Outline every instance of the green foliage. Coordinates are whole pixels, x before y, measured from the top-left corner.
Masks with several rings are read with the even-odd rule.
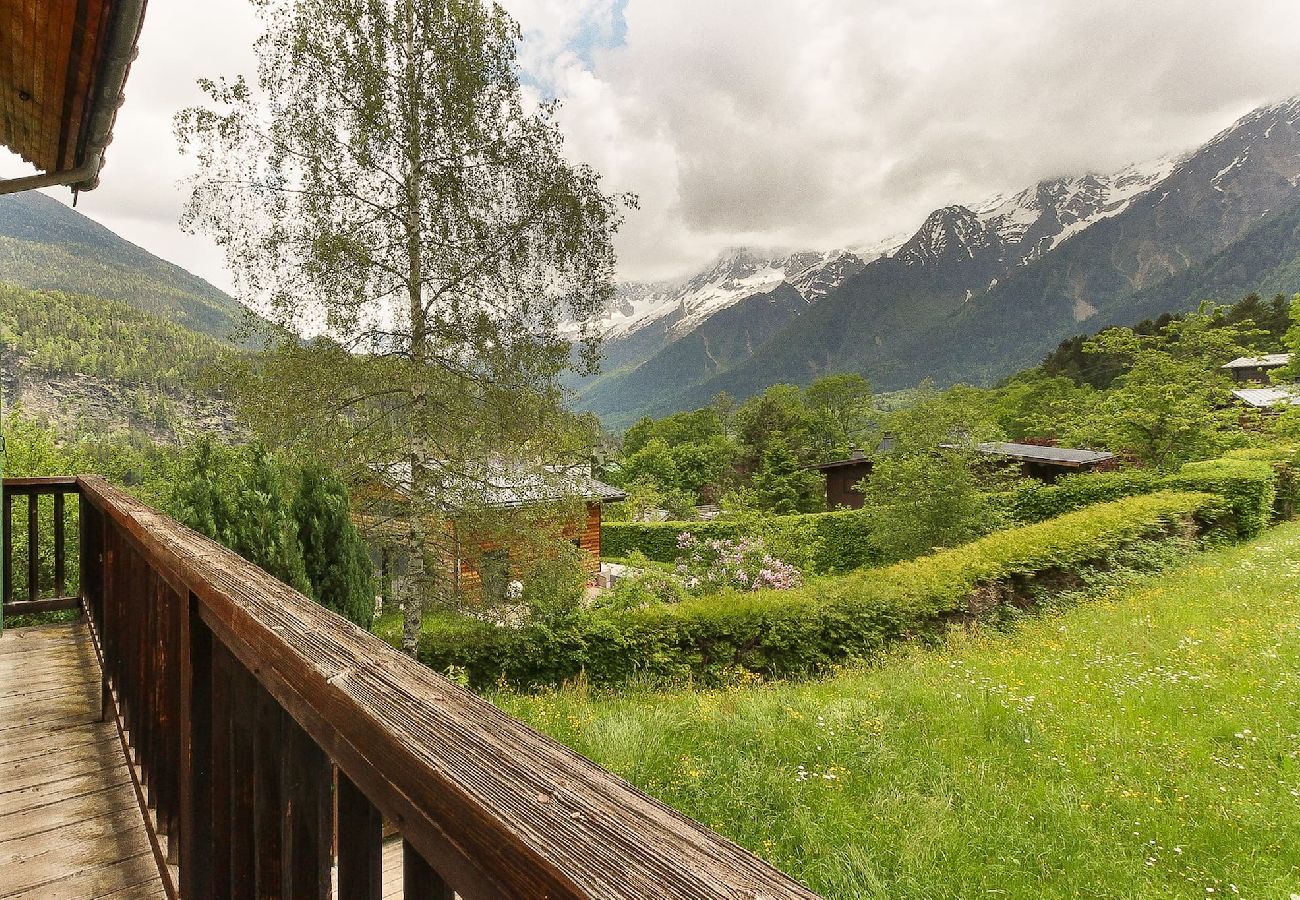
[[[204,437],[187,455],[179,476],[173,508],[179,520],[235,552],[306,595],[311,592],[298,535],[298,525],[292,514],[292,499],[283,461],[259,446],[229,449]]]
[[[790,515],[802,512],[813,512],[824,508],[824,491],[822,487],[822,478],[816,471],[806,468],[785,444],[775,443],[768,447],[762,458],[761,468],[753,477],[753,493],[759,508],[777,515]]]
[[[602,609],[620,612],[680,603],[688,596],[679,578],[651,564],[642,554],[633,553],[625,562],[635,573],[620,578],[612,589],[603,592],[595,598],[592,609]]]
[[[1148,470],[1129,469],[1112,472],[1083,473],[1064,476],[1053,483],[1027,482],[1020,486],[1009,495],[1007,502],[1008,511],[1013,520],[1020,522],[1035,522],[1061,515],[1098,503],[1111,501],[1136,494],[1149,493],[1159,489],[1163,479],[1159,474]]]
[[[305,465],[299,474],[297,490],[292,503],[292,514],[295,522],[305,570],[312,594],[317,601],[363,628],[370,628],[374,616],[375,592],[372,563],[367,546],[358,533],[352,520],[350,499],[345,485],[338,476],[317,463]]]
[[[714,684],[741,669],[772,677],[819,671],[845,661],[870,657],[895,640],[931,627],[939,616],[962,611],[977,588],[1020,584],[1041,574],[1075,571],[1135,542],[1171,532],[1214,500],[1205,494],[1166,492],[1104,504],[1045,522],[997,533],[961,547],[881,569],[816,580],[794,591],[716,594],[668,606],[655,605],[624,612],[594,609],[575,616],[559,628],[509,628],[457,617],[432,620],[421,638],[421,659],[434,668],[463,667],[473,685],[484,686],[504,681],[519,686],[557,684],[583,674],[594,683],[615,683],[634,677],[662,681],[687,679]]]
[[[1287,315],[1288,327],[1284,334],[1282,342],[1288,352],[1292,354],[1290,362],[1274,374],[1275,381],[1290,383],[1300,381],[1300,294],[1296,294],[1287,306]]]
[[[1169,487],[1213,493],[1222,498],[1231,514],[1231,525],[1236,537],[1247,538],[1256,535],[1267,527],[1273,516],[1277,477],[1272,465],[1262,460],[1224,458],[1190,463],[1165,481]]]
[[[583,565],[587,553],[566,540],[553,543],[529,562],[526,570],[520,573],[523,586],[522,600],[532,619],[545,625],[563,623],[576,613],[582,602],[588,578]]]
[[[1261,447],[1243,448],[1231,451],[1225,456],[1230,459],[1266,461],[1273,469],[1276,477],[1275,488],[1276,495],[1273,514],[1274,522],[1293,518],[1300,507],[1300,447],[1288,444]]]
[[[652,561],[673,563],[681,553],[677,546],[677,536],[686,531],[701,540],[737,540],[744,537],[761,539],[773,554],[809,574],[840,573],[879,564],[884,557],[873,542],[872,511],[863,509],[787,516],[766,516],[752,515],[736,520],[690,521],[640,523],[603,523],[602,528],[602,553],[607,557],[625,557],[639,552]]]
[[[874,542],[889,559],[905,559],[937,548],[960,544],[992,530],[999,525],[999,508],[987,496],[990,489],[1005,480],[1006,471],[975,449],[980,442],[1001,437],[1001,431],[986,405],[972,400],[982,393],[962,386],[940,394],[927,384],[918,393],[916,403],[891,414],[885,422],[895,439],[893,448],[877,457],[865,485],[866,505],[874,509]]]
[[[230,347],[206,336],[120,302],[56,292],[36,292],[0,282],[0,343],[23,357],[23,368],[34,375],[90,375],[173,395],[196,390],[208,372],[222,364],[233,352]],[[159,397],[150,396],[141,401],[147,405],[139,419],[160,416]]]
[[[1256,534],[1271,521],[1284,515],[1277,503],[1279,482],[1290,497],[1296,492],[1293,470],[1294,452],[1279,448],[1235,451],[1225,458],[1188,463],[1175,473],[1164,475],[1147,470],[1128,470],[1110,473],[1091,473],[1064,477],[1053,485],[1027,484],[1012,493],[1008,500],[1009,511],[1016,521],[1031,522],[1123,497],[1163,490],[1188,490],[1217,495],[1222,500],[1216,511],[1206,510],[1203,525],[1227,528],[1233,537],[1246,537]]]
[[[840,373],[824,376],[811,383],[804,391],[805,402],[816,418],[820,430],[833,447],[847,449],[865,441],[876,419],[869,382],[859,373]]]

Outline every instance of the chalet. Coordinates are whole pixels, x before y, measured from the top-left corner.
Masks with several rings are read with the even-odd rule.
[[[567,473],[559,480],[538,476],[498,480],[483,500],[486,508],[502,510],[581,503],[583,510],[581,522],[565,525],[565,534],[583,553],[583,565],[593,578],[600,568],[603,504],[625,500],[625,492],[600,481],[588,473]],[[458,547],[455,574],[458,589],[473,591],[477,583],[486,593],[501,594],[513,570],[509,546],[478,545],[473,547]],[[483,571],[475,571],[475,559]]]
[[[1252,357],[1239,357],[1220,367],[1229,373],[1235,383],[1240,384],[1258,383],[1265,384],[1270,381],[1271,373],[1289,364],[1292,355],[1288,353],[1278,353]]]
[[[627,499],[623,491],[599,481],[585,467],[547,467],[528,469],[500,465],[461,487],[453,507],[494,511],[556,509],[555,515],[573,516],[575,503],[581,508],[578,519],[562,523],[563,531],[584,554],[584,566],[592,577],[599,573],[603,505]],[[509,545],[467,538],[458,522],[451,522],[453,542],[451,565],[455,591],[473,593],[481,589],[500,599],[514,570]],[[392,540],[391,528],[385,529],[379,516],[360,516],[358,522],[364,532],[372,536],[372,553],[379,567],[394,581],[393,593],[399,597],[408,589],[407,581],[420,570],[419,553],[405,540]],[[385,470],[381,477],[397,507],[412,491],[408,466],[400,463]]]
[[[1109,452],[1021,443],[1001,442],[986,442],[976,446],[977,451],[988,456],[1018,463],[1025,475],[1044,481],[1050,482],[1064,474],[1093,470],[1114,460],[1114,454]]]
[[[811,467],[823,473],[825,480],[826,505],[829,510],[844,507],[855,509],[861,509],[864,503],[864,495],[855,486],[870,475],[874,461],[861,448],[853,448],[848,458],[820,464]]]
[[[5,896],[213,900],[230,897],[351,898],[551,897],[556,898],[766,897],[772,900],[817,900],[815,893],[687,816],[676,814],[588,760],[530,728],[97,475],[0,479],[0,666],[6,694],[0,705],[0,759],[4,760],[0,890]],[[64,184],[79,192],[95,189],[144,16],[145,0],[0,1],[0,142],[42,172],[0,181],[0,193]],[[75,620],[4,630],[4,616],[70,611]]]

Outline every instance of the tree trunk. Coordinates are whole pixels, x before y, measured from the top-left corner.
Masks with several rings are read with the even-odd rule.
[[[414,0],[406,0],[404,7],[406,23],[406,62],[405,71],[407,102],[404,112],[407,163],[406,182],[406,233],[408,260],[407,289],[411,332],[410,365],[421,369],[428,365],[428,324],[423,298],[422,221],[422,173],[421,169],[422,139],[418,93],[421,88],[415,62],[415,19]],[[423,552],[427,536],[421,524],[429,504],[429,478],[420,447],[412,445],[409,456],[412,527],[411,531],[415,541],[419,542],[415,552]],[[437,574],[427,568],[407,600],[403,618],[403,651],[413,657],[417,656],[419,633],[427,598]]]

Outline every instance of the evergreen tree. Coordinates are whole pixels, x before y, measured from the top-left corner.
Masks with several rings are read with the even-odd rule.
[[[208,437],[200,440],[182,467],[172,505],[176,518],[248,560],[303,593],[310,591],[295,521],[291,512],[291,500],[278,459],[258,446],[243,450],[221,447]]]
[[[372,563],[366,546],[351,519],[349,495],[343,481],[318,463],[303,467],[293,505],[293,514],[308,578],[311,583],[313,596],[323,605],[337,612],[363,628],[369,628],[374,617],[375,597]]]
[[[251,449],[247,479],[236,501],[235,549],[244,557],[304,594],[311,594],[311,585],[308,579],[288,485],[277,459],[259,445]]]
[[[816,511],[823,505],[820,501],[821,480],[815,472],[801,465],[797,457],[786,445],[778,443],[771,446],[763,456],[763,467],[753,478],[753,485],[759,507],[774,514],[782,515]]]

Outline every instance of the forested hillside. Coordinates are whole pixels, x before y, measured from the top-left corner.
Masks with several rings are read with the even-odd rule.
[[[44,195],[34,191],[0,197],[0,280],[39,290],[57,290],[117,300],[208,335],[224,340],[238,339],[246,316],[245,308],[210,283],[146,251],[86,217]]]
[[[212,385],[212,373],[236,351],[226,344],[120,302],[53,291],[34,291],[0,282],[0,359],[7,402],[23,406],[29,413],[71,434],[133,430],[146,432],[151,438],[172,441],[194,432],[232,429],[232,416]]]

